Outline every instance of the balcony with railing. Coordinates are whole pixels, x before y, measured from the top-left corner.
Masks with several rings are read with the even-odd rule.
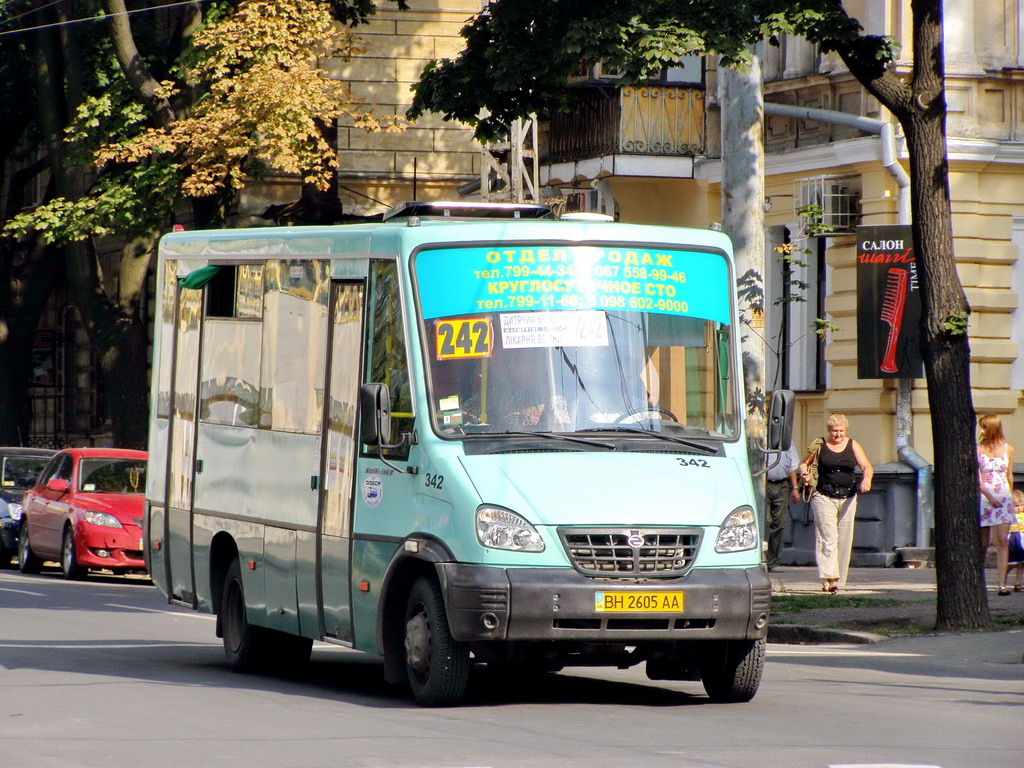
[[[612,85],[586,86],[574,89],[576,102],[572,111],[557,114],[548,125],[548,163],[575,162],[592,158],[613,155],[629,155],[683,157],[692,158],[703,154],[705,145],[704,124],[704,88],[648,84],[616,87]]]

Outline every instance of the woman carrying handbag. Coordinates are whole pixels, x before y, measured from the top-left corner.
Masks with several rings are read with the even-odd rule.
[[[823,592],[834,594],[846,584],[850,561],[857,504],[857,493],[867,493],[871,487],[873,468],[858,442],[847,435],[848,421],[843,414],[834,414],[827,420],[827,435],[817,448],[813,444],[796,470],[804,483],[810,484],[813,478],[811,470],[812,464],[817,463],[817,480],[810,498],[810,505],[815,521],[816,559]],[[858,467],[862,472],[859,484],[854,472]]]

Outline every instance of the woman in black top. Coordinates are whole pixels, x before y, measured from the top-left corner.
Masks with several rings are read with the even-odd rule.
[[[843,414],[833,414],[827,421],[827,437],[809,450],[796,471],[806,483],[812,478],[808,468],[816,461],[818,469],[818,480],[810,502],[815,521],[816,558],[823,591],[834,594],[846,583],[851,554],[858,493],[867,493],[871,487],[873,468],[860,445],[846,434],[849,423]],[[858,484],[855,474],[857,468],[861,469],[862,475]]]

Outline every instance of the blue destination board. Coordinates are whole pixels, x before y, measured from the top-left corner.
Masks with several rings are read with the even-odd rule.
[[[513,246],[427,249],[417,254],[415,264],[423,318],[428,319],[489,311],[590,310],[626,310],[685,316],[730,324],[730,303],[726,258],[716,253],[636,247],[517,245]]]

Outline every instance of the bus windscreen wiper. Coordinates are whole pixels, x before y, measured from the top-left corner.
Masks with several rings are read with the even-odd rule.
[[[583,430],[579,430],[576,432],[618,432],[631,433],[648,437],[653,437],[676,443],[708,455],[713,455],[718,453],[717,448],[711,447],[682,438],[672,436],[664,433],[642,428],[633,428],[627,427],[616,426],[612,427],[604,427],[590,428]]]
[[[558,440],[578,443],[586,445],[605,448],[611,450],[615,449],[614,445],[589,438],[575,437],[558,433],[546,432],[504,431],[478,433],[487,437],[504,436],[537,438],[538,437],[553,440]]]

